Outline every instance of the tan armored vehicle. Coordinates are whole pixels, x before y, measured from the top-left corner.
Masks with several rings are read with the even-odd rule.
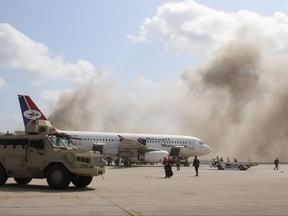
[[[0,135],[0,185],[4,185],[9,177],[13,177],[18,184],[27,184],[34,178],[46,178],[49,186],[54,189],[64,189],[68,187],[71,181],[76,187],[85,187],[90,184],[94,176],[105,174],[105,169],[102,155],[97,151],[87,151],[79,150],[68,137],[60,134],[54,133],[54,129],[49,121],[37,120],[29,124],[26,128],[26,135],[13,135],[9,134],[5,135]]]

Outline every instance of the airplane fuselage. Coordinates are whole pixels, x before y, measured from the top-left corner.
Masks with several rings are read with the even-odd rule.
[[[180,148],[180,151],[178,157],[184,158],[188,158],[192,156],[200,156],[208,154],[211,150],[209,146],[205,144],[199,139],[195,137],[190,136],[174,135],[166,135],[144,134],[120,133],[89,132],[81,131],[62,131],[71,137],[76,145],[78,147],[85,150],[92,150],[94,144],[105,144],[103,148],[103,154],[116,157],[119,157],[120,152],[121,141],[120,137],[124,137],[138,142],[142,144],[148,148],[159,149],[167,151],[169,154],[174,147]]]

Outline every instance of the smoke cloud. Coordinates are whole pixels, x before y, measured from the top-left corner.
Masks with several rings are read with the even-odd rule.
[[[288,147],[287,143],[288,137],[288,116],[286,112],[288,108],[288,89],[287,56],[280,56],[272,57],[266,54],[265,46],[259,42],[249,40],[239,39],[227,44],[214,52],[210,60],[200,66],[196,70],[188,69],[182,73],[179,79],[172,81],[162,88],[157,88],[157,92],[140,95],[130,91],[120,91],[116,83],[102,78],[99,82],[99,77],[77,87],[74,92],[62,94],[57,107],[51,119],[55,126],[61,129],[124,132],[175,134],[182,134],[195,136],[200,138],[214,149],[208,158],[218,156],[234,158],[244,161],[272,161],[277,157],[282,161],[287,161],[286,154]]]

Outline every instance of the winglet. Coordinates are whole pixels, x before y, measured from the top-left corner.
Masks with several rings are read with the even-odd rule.
[[[127,138],[122,137],[124,136],[118,135],[119,139],[120,137],[120,142],[121,142]]]

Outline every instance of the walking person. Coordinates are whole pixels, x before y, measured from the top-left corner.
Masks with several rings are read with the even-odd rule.
[[[180,171],[180,161],[177,157],[176,165],[177,167],[177,171]]]
[[[172,166],[171,165],[171,160],[170,162],[169,158],[164,157],[163,163],[165,172],[165,178],[171,178],[169,177],[173,176]]]
[[[170,159],[168,157],[168,178],[172,177],[173,175],[172,167],[172,163]]]
[[[198,170],[200,165],[200,161],[196,158],[198,157],[196,155],[193,161],[193,165],[195,169],[196,175],[194,176],[198,176]]]
[[[278,170],[279,159],[277,157],[274,161],[274,166],[275,164],[274,170],[278,169],[276,170]]]

